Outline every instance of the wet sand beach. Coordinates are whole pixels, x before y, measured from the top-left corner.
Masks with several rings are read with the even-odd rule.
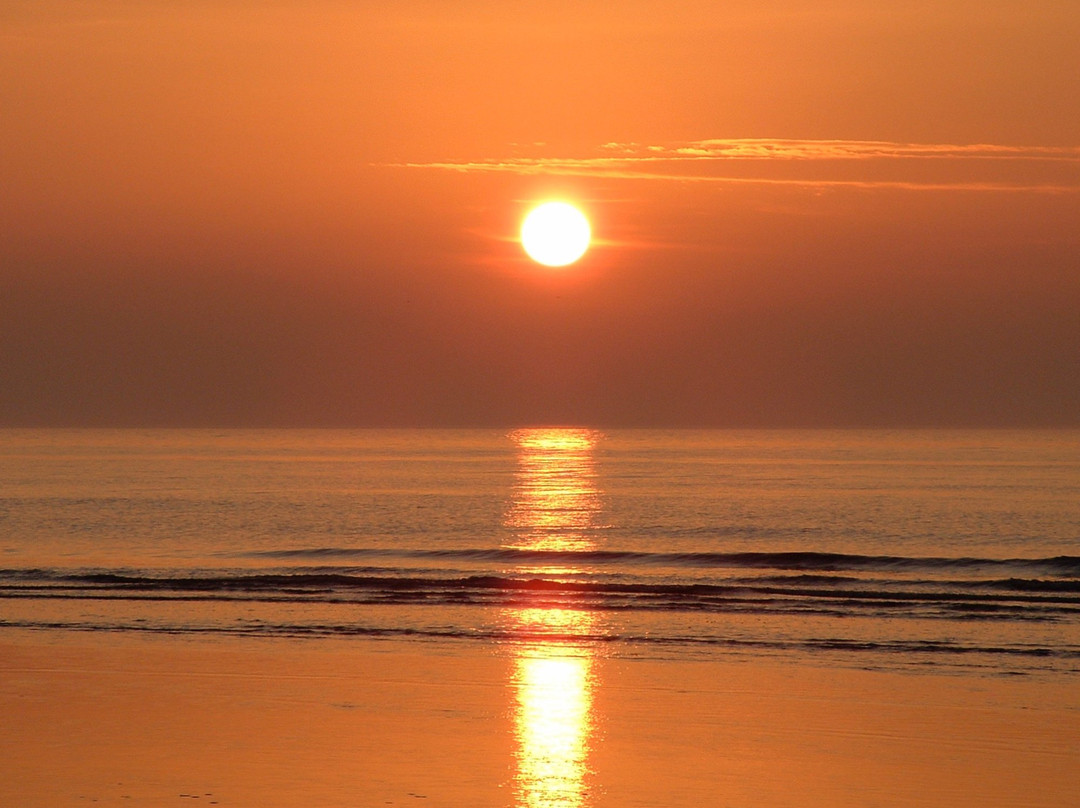
[[[0,804],[28,808],[94,804],[104,806],[442,806],[1072,806],[1080,789],[1080,726],[1075,678],[1056,674],[973,678],[935,672],[870,671],[768,658],[720,660],[613,658],[557,647],[491,647],[437,642],[230,639],[228,645],[205,639],[6,631],[0,642],[0,759]]]

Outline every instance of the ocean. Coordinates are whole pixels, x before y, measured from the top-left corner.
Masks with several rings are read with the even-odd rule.
[[[511,656],[523,648],[543,648],[547,654],[663,659],[760,659],[915,672],[926,669],[973,676],[1074,675],[1080,672],[1080,431],[670,431],[537,428],[509,430],[8,430],[0,432],[0,630],[191,635],[227,643],[232,637],[393,639],[424,644],[443,653],[486,649]]]

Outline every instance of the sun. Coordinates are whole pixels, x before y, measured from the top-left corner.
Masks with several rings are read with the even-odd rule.
[[[527,214],[521,226],[521,242],[526,253],[535,261],[546,266],[559,267],[568,265],[578,260],[586,251],[590,245],[591,229],[588,220],[579,209],[566,202],[552,201],[538,205]]]

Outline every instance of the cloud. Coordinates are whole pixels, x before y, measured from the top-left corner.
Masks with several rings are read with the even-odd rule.
[[[678,145],[659,146],[612,142],[601,146],[602,150],[632,157],[647,157],[651,159],[688,159],[852,160],[921,158],[1043,160],[1080,163],[1080,147],[1033,147],[981,144],[962,145],[948,144],[918,144],[881,141],[765,139],[710,139]]]
[[[1071,193],[1080,191],[1080,147],[905,143],[885,141],[772,139],[746,138],[742,139],[711,139],[669,144],[645,144],[630,142],[610,142],[598,147],[591,156],[567,157],[540,155],[472,160],[393,164],[399,167],[454,171],[463,173],[500,172],[527,175],[583,176],[627,179],[876,189],[992,191]]]

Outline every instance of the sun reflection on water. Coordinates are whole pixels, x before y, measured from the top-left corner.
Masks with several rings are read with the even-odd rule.
[[[595,484],[596,477],[594,450],[599,435],[595,431],[580,429],[531,429],[514,431],[511,436],[518,447],[518,467],[514,499],[505,521],[518,537],[514,547],[533,550],[576,551],[592,549],[594,545],[588,532],[595,527],[601,507],[600,496]]]
[[[589,747],[593,730],[592,701],[595,674],[593,654],[586,641],[596,628],[596,614],[569,606],[525,605],[514,609],[509,620],[522,642],[516,655],[513,677],[517,765],[515,781],[519,804],[528,808],[583,808],[588,805]],[[518,447],[518,471],[514,499],[505,520],[516,536],[514,548],[564,553],[586,551],[595,547],[590,532],[596,528],[602,500],[595,484],[594,450],[599,433],[578,429],[541,429],[516,431],[511,435]],[[529,568],[530,575],[572,575],[579,571],[563,556],[559,567]]]

